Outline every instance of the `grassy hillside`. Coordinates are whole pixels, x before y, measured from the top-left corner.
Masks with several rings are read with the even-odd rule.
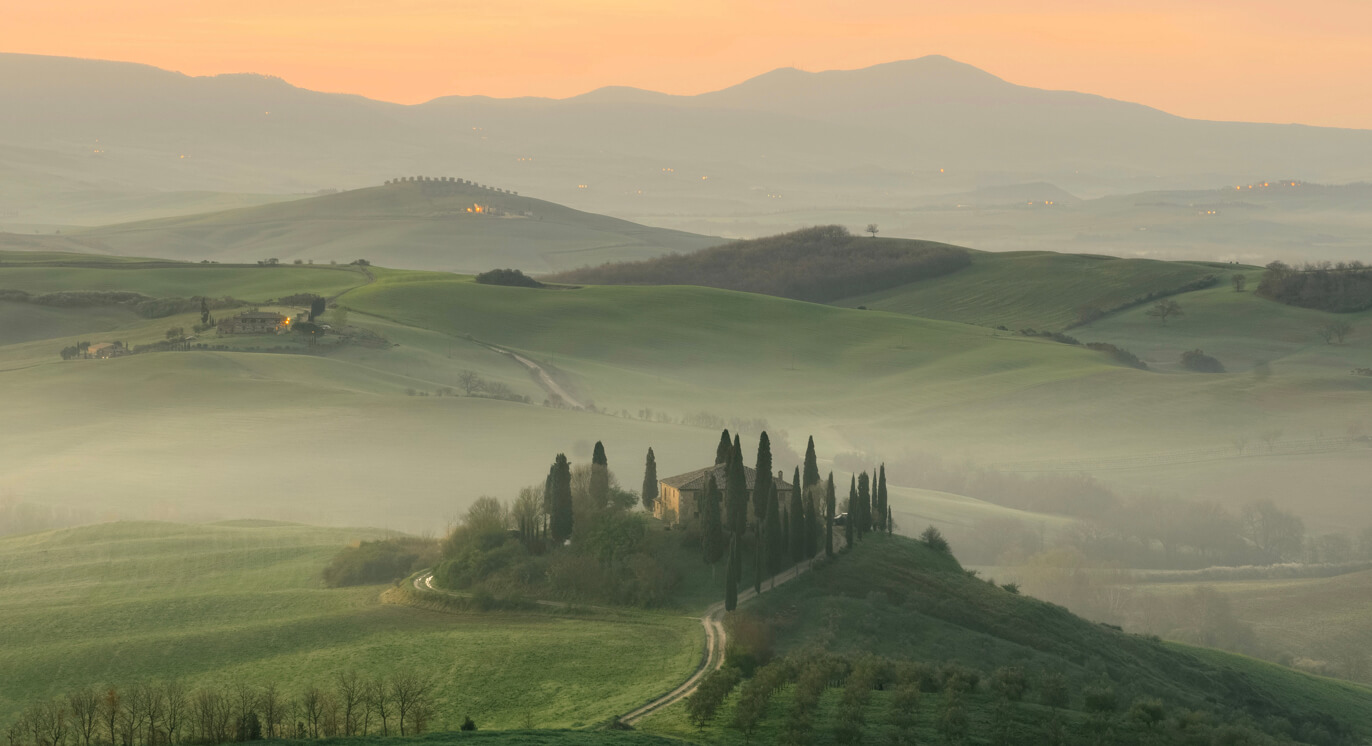
[[[1146,314],[1147,307],[1135,308],[1097,321],[1072,333],[1080,337],[1108,339],[1133,351],[1154,367],[1176,370],[1181,351],[1200,348],[1221,360],[1229,371],[1250,372],[1258,363],[1267,362],[1274,370],[1307,373],[1322,369],[1346,372],[1355,367],[1366,367],[1368,350],[1372,347],[1372,312],[1337,314],[1291,306],[1265,299],[1250,291],[1238,293],[1231,286],[1222,286],[1174,297],[1186,315],[1162,323]],[[1349,321],[1354,329],[1342,344],[1329,344],[1319,336],[1319,328],[1333,320]],[[1249,272],[1251,289],[1261,272]]]
[[[181,678],[189,684],[274,683],[293,692],[352,667],[368,675],[412,669],[440,679],[435,729],[455,729],[468,713],[485,727],[518,727],[528,715],[539,727],[581,727],[634,707],[654,692],[670,690],[691,671],[699,659],[699,624],[686,618],[632,614],[562,616],[555,613],[442,613],[379,603],[379,587],[326,590],[317,577],[326,560],[350,541],[380,537],[378,530],[314,528],[300,525],[247,522],[215,525],[119,523],[0,539],[0,624],[6,632],[0,651],[0,721],[6,722],[23,705],[79,685]]]
[[[1007,723],[1018,740],[1036,738],[1048,720],[1061,718],[1067,731],[1086,736],[1103,719],[1123,737],[1135,727],[1121,713],[1140,697],[1158,698],[1165,714],[1184,720],[1186,710],[1203,710],[1227,721],[1251,723],[1258,731],[1303,741],[1321,733],[1337,742],[1359,742],[1372,734],[1372,689],[1304,674],[1233,655],[1165,643],[1087,622],[1056,606],[1015,594],[964,573],[953,558],[907,538],[877,536],[858,544],[852,551],[743,607],[733,629],[763,628],[735,651],[765,656],[808,655],[821,651],[854,659],[870,654],[937,667],[951,662],[981,672],[980,681],[965,694],[971,742],[982,742]],[[999,713],[990,679],[996,669],[1008,666],[1019,668],[1028,680],[1028,696]],[[877,692],[869,707],[864,742],[875,742],[889,736],[889,693]],[[925,687],[915,718],[920,728],[933,736],[948,695]],[[775,739],[793,717],[785,691],[767,709],[759,740]],[[1062,675],[1069,699],[1060,717],[1039,704],[1039,688],[1049,674]],[[812,720],[814,743],[830,743],[837,723],[837,691]],[[648,719],[647,731],[686,735],[691,731],[679,709]],[[709,742],[732,743],[743,740],[726,727],[738,703],[736,694],[707,732]],[[1088,716],[1084,697],[1088,687],[1110,687],[1116,703],[1110,712]]]
[[[539,273],[702,248],[718,241],[704,236],[644,226],[535,199],[453,182],[406,182],[298,200],[218,212],[114,225],[70,233],[66,242],[92,252],[161,257],[194,261],[249,262],[269,258],[348,262],[361,257],[386,266],[473,272],[499,267],[513,267]],[[484,213],[468,212],[479,205]]]
[[[233,266],[48,252],[31,254],[0,250],[0,289],[12,289],[37,294],[65,291],[131,291],[154,297],[232,296],[246,301],[261,301],[299,293],[312,293],[331,296],[369,282],[368,275],[355,267],[321,265]]]
[[[677,254],[659,258],[590,267],[550,276],[550,281],[604,285],[693,285],[759,293],[818,303],[954,273],[968,265],[968,252],[962,248],[932,242],[901,239],[860,239],[839,225],[813,227],[772,237],[732,242],[689,254]]]
[[[868,308],[988,326],[1004,326],[1012,330],[1026,328],[1060,330],[1078,321],[1079,308],[1093,306],[1108,311],[1146,295],[1170,292],[1209,275],[1223,274],[1224,270],[1208,264],[1045,252],[972,252],[971,266],[950,276],[921,281],[878,292],[844,298],[836,304],[849,307],[864,306]]]

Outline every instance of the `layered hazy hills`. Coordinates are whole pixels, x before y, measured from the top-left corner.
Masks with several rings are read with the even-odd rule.
[[[846,71],[777,70],[720,91],[684,97],[614,87],[567,99],[447,97],[411,107],[301,89],[275,78],[253,75],[191,77],[142,65],[21,55],[0,55],[0,168],[12,175],[10,193],[27,188],[36,199],[7,219],[46,218],[44,196],[95,185],[136,190],[294,193],[369,185],[400,174],[441,173],[497,184],[582,208],[626,216],[669,213],[720,215],[765,206],[900,205],[919,195],[964,193],[977,187],[1046,181],[1081,196],[1164,187],[1204,187],[1272,177],[1340,183],[1372,177],[1372,132],[1286,125],[1205,122],[1176,117],[1147,107],[1084,94],[1026,88],[939,56]],[[44,179],[49,171],[61,171],[60,183]]]
[[[588,213],[488,186],[434,180],[406,181],[316,197],[215,212],[113,225],[54,236],[0,235],[0,247],[23,250],[43,249],[249,264],[264,259],[349,262],[356,259],[403,268],[474,272],[499,267],[515,267],[532,272],[551,272],[579,266],[695,250],[718,243],[719,239],[676,231],[648,227],[610,217]]]

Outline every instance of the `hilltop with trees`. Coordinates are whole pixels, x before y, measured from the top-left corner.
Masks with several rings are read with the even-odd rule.
[[[809,228],[769,237],[732,242],[687,254],[675,254],[647,260],[604,265],[563,272],[546,278],[556,282],[610,285],[694,285],[758,293],[814,302],[826,302],[945,275],[966,267],[971,262],[966,249],[941,243],[903,239],[859,239],[842,226],[830,225]]]

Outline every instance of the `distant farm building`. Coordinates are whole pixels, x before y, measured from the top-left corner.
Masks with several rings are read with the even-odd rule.
[[[104,342],[91,345],[85,352],[90,358],[106,359],[130,354],[130,350],[125,347],[122,342]]]
[[[220,321],[217,330],[219,334],[263,334],[276,333],[289,326],[287,317],[279,313],[258,311],[248,311]]]
[[[724,512],[723,497],[726,480],[726,467],[723,463],[659,480],[659,496],[654,505],[655,516],[673,525],[694,526],[699,524],[701,503],[709,477],[713,475],[721,496],[721,518]],[[778,502],[783,508],[788,505],[793,487],[778,474],[774,479],[778,493]],[[744,466],[745,476],[750,506],[756,480],[756,470]]]

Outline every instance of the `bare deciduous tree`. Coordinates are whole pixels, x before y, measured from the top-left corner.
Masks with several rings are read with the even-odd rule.
[[[870,223],[865,227],[864,231],[870,234],[874,239],[879,231],[879,226],[874,223]]]
[[[365,697],[364,684],[355,670],[339,672],[336,676],[336,686],[338,703],[341,710],[341,734],[345,736],[360,735],[360,723],[365,706],[363,701]]]
[[[122,704],[121,696],[115,688],[111,687],[101,696],[100,705],[100,716],[102,727],[108,735],[110,744],[117,744],[117,728],[121,716]]]
[[[381,724],[383,737],[389,735],[389,721],[393,714],[393,704],[390,685],[384,677],[378,677],[367,682],[366,695],[370,711],[374,713]]]
[[[83,746],[90,746],[92,740],[95,736],[100,726],[100,696],[93,688],[82,688],[67,694],[67,704],[76,736]]]
[[[1327,344],[1337,343],[1342,344],[1347,336],[1352,331],[1352,327],[1351,323],[1345,320],[1337,320],[1330,322],[1319,328],[1318,333],[1320,337],[1324,339]]]
[[[188,693],[184,685],[178,680],[172,680],[165,683],[162,688],[165,705],[165,714],[164,721],[168,745],[173,746],[178,743],[181,732],[185,726],[190,714],[190,703]]]
[[[469,370],[463,370],[459,375],[458,384],[469,397],[480,391],[484,388],[485,383],[476,372]]]
[[[1169,317],[1180,317],[1185,315],[1179,304],[1173,300],[1168,299],[1157,302],[1146,314],[1153,317],[1159,318],[1161,322],[1165,325]]]

